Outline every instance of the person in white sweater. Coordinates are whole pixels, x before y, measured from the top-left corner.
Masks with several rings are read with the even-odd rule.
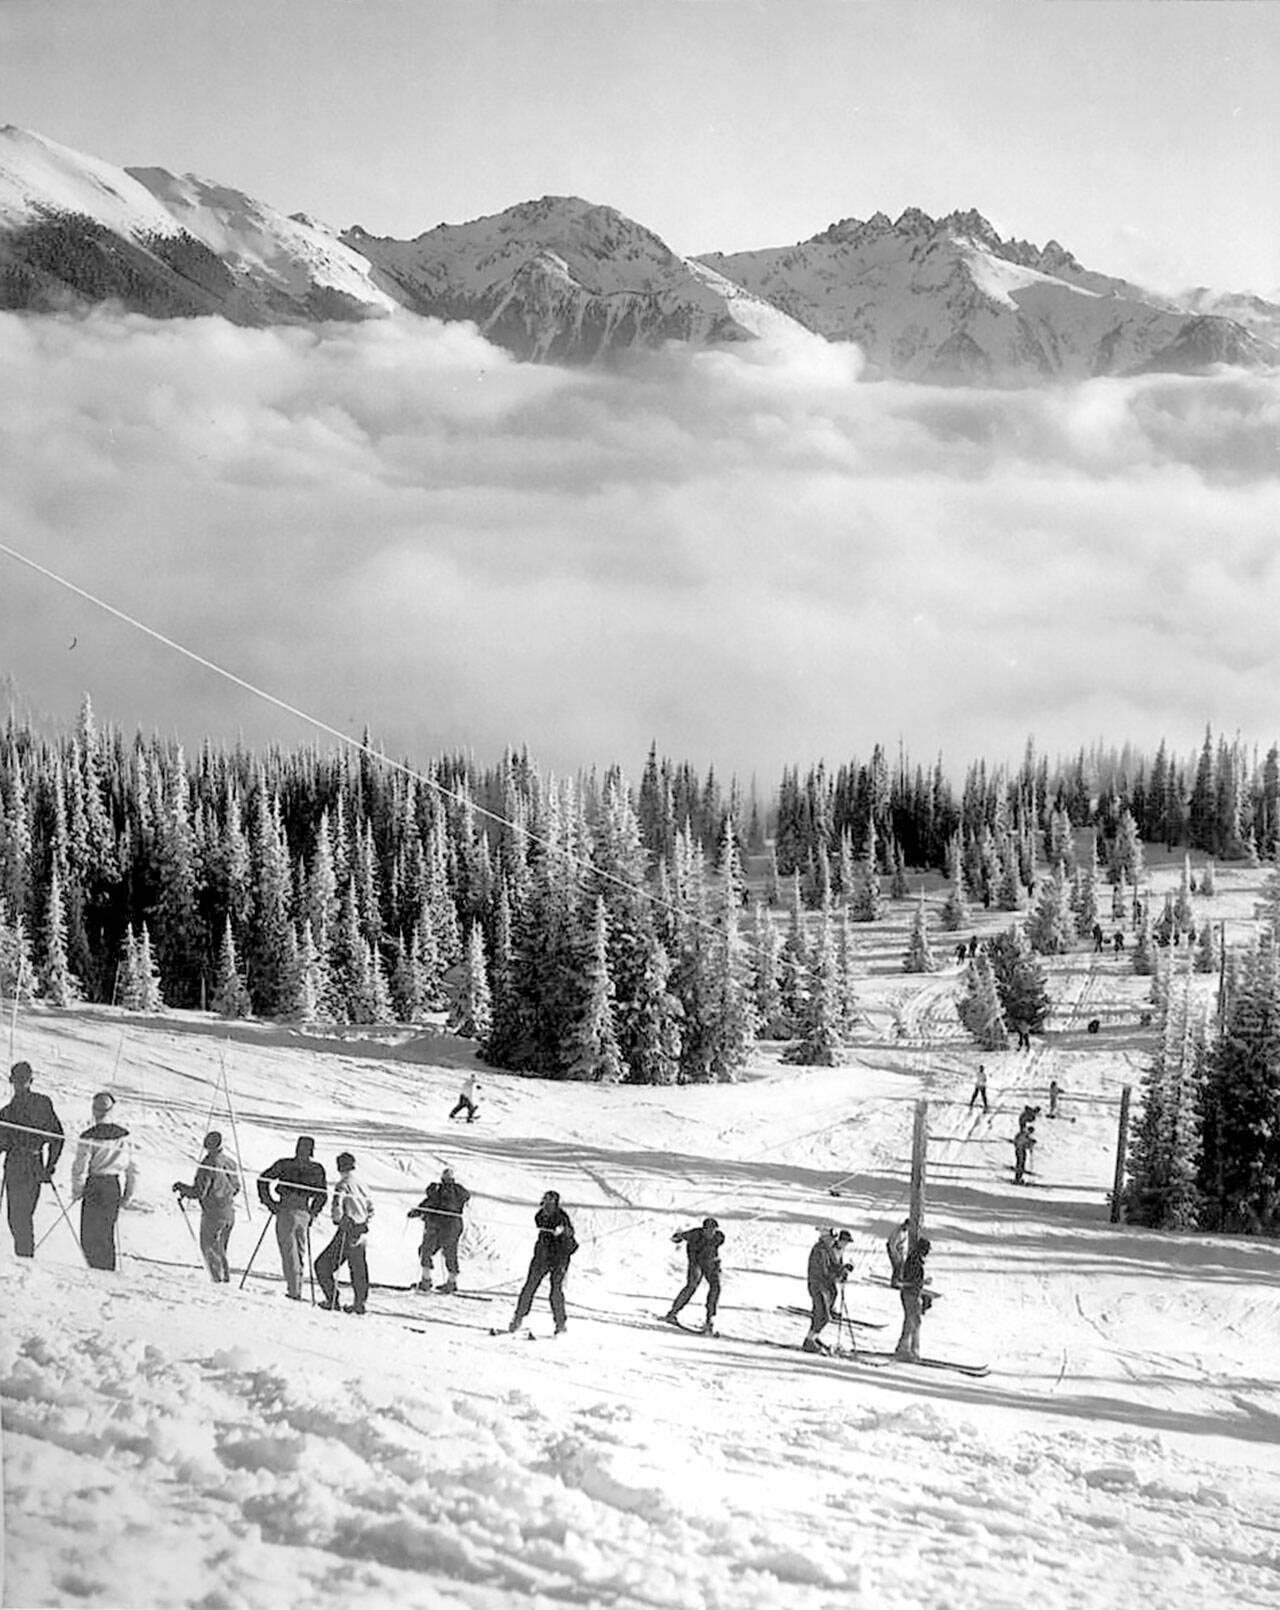
[[[322,1306],[331,1310],[340,1307],[335,1274],[345,1263],[349,1268],[353,1291],[353,1302],[346,1311],[365,1314],[369,1287],[365,1241],[374,1209],[370,1196],[355,1176],[356,1158],[345,1151],[336,1159],[339,1176],[331,1197],[331,1216],[337,1228],[335,1235],[315,1261],[315,1274],[324,1292],[325,1300]]]
[[[72,1170],[72,1201],[81,1200],[81,1245],[87,1262],[93,1268],[113,1270],[117,1267],[116,1224],[120,1209],[130,1204],[136,1188],[137,1170],[128,1129],[108,1118],[116,1103],[109,1092],[100,1092],[92,1098],[93,1124],[81,1133]]]

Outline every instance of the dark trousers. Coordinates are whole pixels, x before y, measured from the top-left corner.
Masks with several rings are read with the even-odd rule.
[[[465,1110],[468,1122],[473,1121],[477,1110],[476,1105],[465,1095],[460,1095],[454,1107],[448,1115],[450,1120]]]
[[[34,1254],[34,1236],[33,1221],[42,1183],[36,1162],[28,1162],[23,1154],[11,1153],[7,1162],[4,1178],[8,1222],[17,1256],[30,1259]]]
[[[463,1227],[461,1217],[437,1220],[428,1217],[425,1224],[423,1240],[420,1249],[420,1259],[424,1280],[430,1281],[433,1257],[442,1252],[447,1273],[456,1280],[459,1270],[458,1249]]]
[[[201,1215],[199,1244],[211,1277],[215,1283],[229,1283],[229,1266],[227,1256],[229,1237],[234,1224],[234,1214],[204,1210]]]
[[[833,1317],[836,1293],[831,1288],[810,1286],[810,1292],[812,1308],[810,1334],[816,1337]]]
[[[720,1292],[720,1272],[718,1268],[704,1268],[695,1263],[690,1263],[685,1284],[671,1305],[669,1312],[673,1316],[679,1314],[692,1298],[705,1277],[707,1284],[706,1310],[707,1322],[713,1321],[718,1307]]]
[[[984,1111],[989,1112],[989,1108],[986,1087],[983,1085],[976,1085],[972,1093],[968,1105],[970,1109],[974,1106],[978,1099],[981,1098]]]
[[[561,1329],[566,1325],[566,1312],[564,1294],[564,1284],[568,1269],[567,1262],[550,1262],[540,1251],[535,1253],[531,1261],[526,1279],[519,1295],[512,1323],[513,1328],[522,1323],[531,1310],[535,1296],[543,1280],[550,1275],[549,1300],[556,1328]]]
[[[902,1328],[895,1352],[901,1357],[918,1360],[921,1324],[923,1313],[922,1292],[920,1287],[904,1286],[899,1290],[904,1315]]]
[[[336,1305],[336,1273],[345,1264],[349,1267],[355,1308],[359,1313],[364,1310],[368,1298],[369,1282],[364,1232],[353,1233],[344,1226],[336,1234],[315,1260],[315,1274],[330,1305]]]
[[[90,1267],[113,1271],[116,1267],[116,1226],[122,1194],[119,1178],[114,1175],[90,1175],[86,1181],[82,1197],[80,1240],[85,1257]]]

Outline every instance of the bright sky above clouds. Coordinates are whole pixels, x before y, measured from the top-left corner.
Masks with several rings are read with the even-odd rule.
[[[848,215],[977,206],[1006,234],[1063,241],[1087,264],[1166,288],[1205,283],[1224,289],[1280,290],[1280,238],[1274,175],[1280,170],[1280,6],[1167,0],[934,4],[676,0],[136,0],[7,0],[0,8],[0,118],[124,165],[157,165],[220,179],[284,209],[400,236],[487,213],[542,193],[571,193],[618,207],[686,253],[790,243]]]

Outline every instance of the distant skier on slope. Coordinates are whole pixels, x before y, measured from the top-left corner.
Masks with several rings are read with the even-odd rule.
[[[353,1303],[347,1311],[360,1315],[365,1313],[369,1287],[365,1240],[374,1211],[371,1198],[355,1176],[356,1158],[347,1151],[336,1158],[339,1177],[331,1197],[331,1216],[338,1230],[315,1262],[315,1273],[324,1293],[323,1307],[332,1311],[340,1305],[335,1275],[345,1262],[349,1267],[353,1290]]]
[[[887,1239],[886,1244],[891,1273],[890,1283],[893,1288],[900,1287],[903,1267],[909,1244],[910,1218],[903,1220]]]
[[[968,1105],[971,1110],[980,1098],[984,1112],[989,1112],[987,1089],[987,1077],[985,1067],[981,1062],[976,1069],[974,1086]]]
[[[475,1100],[479,1085],[477,1077],[474,1073],[469,1073],[465,1079],[456,1103],[448,1115],[451,1120],[464,1111],[468,1123],[474,1122],[478,1112],[478,1108]]]
[[[802,1344],[802,1350],[813,1353],[826,1353],[830,1350],[820,1339],[820,1333],[834,1316],[840,1284],[847,1276],[848,1271],[844,1262],[843,1249],[852,1239],[850,1231],[825,1228],[820,1233],[809,1254],[807,1269],[807,1282],[812,1306],[810,1328]]]
[[[508,1329],[516,1332],[527,1318],[542,1281],[550,1276],[549,1298],[557,1336],[567,1328],[564,1287],[570,1260],[578,1246],[571,1221],[561,1205],[559,1193],[549,1189],[542,1197],[534,1218],[538,1233],[528,1272],[517,1302],[515,1313]]]
[[[1031,1125],[1025,1122],[1020,1127],[1012,1142],[1015,1152],[1015,1162],[1014,1183],[1024,1183],[1030,1159],[1030,1154],[1036,1143]]]
[[[87,1263],[95,1269],[114,1270],[117,1262],[116,1227],[119,1211],[130,1204],[138,1182],[129,1131],[107,1117],[115,1106],[115,1097],[106,1091],[93,1095],[91,1106],[94,1123],[81,1133],[72,1170],[72,1201],[81,1200],[81,1244]]]
[[[686,1281],[664,1318],[670,1323],[679,1324],[678,1316],[693,1296],[704,1277],[707,1283],[706,1316],[702,1329],[706,1333],[712,1332],[720,1294],[720,1267],[719,1250],[726,1239],[714,1217],[706,1217],[700,1226],[676,1232],[670,1237],[673,1243],[685,1245],[688,1264]]]
[[[452,1167],[445,1166],[439,1180],[430,1184],[418,1206],[408,1212],[407,1217],[423,1219],[423,1237],[420,1247],[421,1276],[417,1290],[432,1292],[433,1259],[438,1252],[443,1255],[447,1278],[439,1289],[447,1295],[456,1291],[459,1270],[458,1249],[463,1227],[463,1212],[471,1193],[456,1180]]]
[[[29,1062],[14,1062],[9,1078],[13,1088],[12,1098],[0,1111],[0,1149],[5,1155],[3,1182],[9,1225],[17,1257],[34,1257],[34,1215],[42,1185],[53,1182],[53,1174],[64,1146],[64,1130],[48,1097],[31,1089],[34,1076]]]
[[[927,1289],[927,1276],[925,1272],[925,1260],[931,1250],[931,1241],[921,1236],[905,1258],[900,1289],[900,1297],[904,1316],[902,1330],[895,1349],[896,1356],[901,1359],[914,1361],[920,1358],[920,1334],[922,1318],[932,1304],[932,1295]]]
[[[190,1199],[199,1202],[201,1210],[199,1245],[211,1278],[216,1283],[228,1283],[230,1274],[227,1253],[229,1237],[235,1221],[235,1198],[241,1188],[234,1160],[223,1151],[223,1137],[219,1131],[210,1131],[203,1140],[204,1151],[191,1186],[175,1180],[172,1188],[180,1200]]]

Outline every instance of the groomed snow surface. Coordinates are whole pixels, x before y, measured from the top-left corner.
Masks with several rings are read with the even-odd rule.
[[[482,1117],[471,1127],[445,1119],[472,1049],[439,1028],[329,1037],[178,1012],[148,1022],[100,1008],[21,1011],[14,1040],[72,1132],[87,1124],[90,1094],[111,1085],[139,1144],[143,1184],[121,1223],[122,1269],[91,1273],[47,1190],[37,1217],[38,1259],[20,1265],[1,1233],[5,1604],[347,1610],[349,1606],[591,1606],[806,1610],[815,1606],[1185,1610],[1280,1603],[1280,1260],[1270,1242],[1150,1234],[1108,1224],[1120,1089],[1139,1083],[1152,1033],[1140,1024],[1150,986],[1113,955],[1080,952],[1051,964],[1056,1017],[1032,1053],[988,1055],[992,1113],[967,1107],[977,1055],[955,1022],[956,963],[920,978],[899,971],[912,906],[859,934],[865,1028],[845,1068],[791,1069],[767,1046],[739,1086],[654,1090],[549,1084],[481,1070]],[[239,1278],[265,1218],[242,1215],[232,1238],[233,1283],[208,1282],[169,1185],[191,1176],[209,1118],[231,1137],[218,1083],[224,1065],[246,1168],[262,1168],[310,1132],[327,1169],[349,1147],[375,1199],[370,1313],[360,1318],[287,1302],[270,1234],[242,1290]],[[920,1096],[930,1103],[928,1226],[938,1299],[924,1324],[928,1354],[992,1364],[987,1378],[802,1354],[805,1259],[817,1225],[836,1221],[854,1232],[848,1302],[862,1346],[892,1348],[901,1311],[882,1276],[884,1236],[905,1213],[913,1111]],[[508,1321],[533,1242],[532,1211],[544,1188],[560,1190],[582,1242],[569,1279],[570,1329],[554,1340],[544,1292],[533,1313],[534,1342],[487,1333]],[[463,1288],[490,1301],[415,1294],[417,1229],[404,1216],[446,1160],[474,1193],[464,1245]],[[655,1324],[680,1285],[684,1258],[669,1236],[712,1213],[727,1232],[720,1340]],[[1261,874],[1228,869],[1198,909],[1243,943]],[[1031,1185],[1013,1186],[1011,1135],[1024,1102],[1045,1104]],[[1055,1076],[1067,1092],[1059,1120],[1047,1119],[1046,1085]],[[978,912],[975,931],[994,931],[1008,919]],[[57,1173],[66,1199],[70,1152]]]

